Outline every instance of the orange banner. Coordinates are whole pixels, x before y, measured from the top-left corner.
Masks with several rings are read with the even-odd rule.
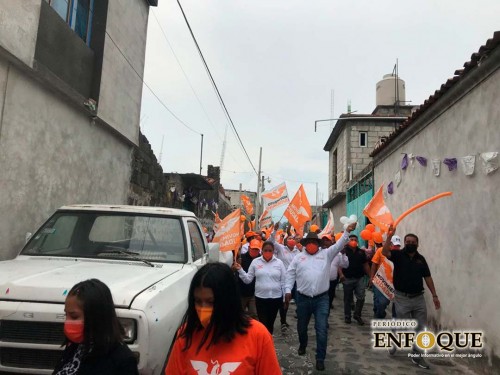
[[[384,258],[374,277],[372,281],[373,285],[387,298],[392,301],[394,298],[395,289],[393,283],[393,274],[394,266],[392,262],[388,259],[384,257]]]
[[[212,241],[213,242],[219,243],[221,252],[229,251],[233,250],[236,252],[240,246],[242,233],[241,232],[241,221],[240,223],[241,210],[237,209],[227,216],[221,221],[220,226],[218,231],[215,235]]]
[[[387,232],[388,228],[394,221],[392,215],[390,211],[386,205],[383,195],[383,184],[377,192],[363,210],[363,214],[369,219],[371,223],[380,228],[382,232]]]
[[[298,234],[303,235],[303,228],[304,224],[312,218],[312,212],[306,193],[302,184],[299,189],[285,211],[284,215],[288,220],[291,225],[295,228]]]
[[[254,211],[254,208],[249,197],[245,195],[241,195],[240,198],[246,211],[248,215],[252,215]]]
[[[276,208],[289,203],[288,193],[287,190],[286,185],[283,181],[283,183],[277,186],[270,190],[263,192],[261,196],[262,196],[264,210],[271,211]]]

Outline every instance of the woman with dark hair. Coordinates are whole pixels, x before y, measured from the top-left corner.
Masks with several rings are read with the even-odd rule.
[[[283,305],[286,276],[286,270],[283,262],[274,255],[274,244],[270,241],[266,241],[262,246],[262,256],[254,259],[250,265],[246,273],[238,263],[233,264],[233,268],[237,270],[240,278],[244,283],[249,284],[255,279],[255,298],[258,317],[260,322],[264,324],[272,335],[276,317],[279,310]]]
[[[183,375],[217,373],[246,374],[282,374],[277,358],[272,338],[268,331],[262,324],[246,315],[242,308],[237,284],[230,267],[222,263],[208,263],[198,270],[191,283],[188,298],[188,309],[184,316],[165,371],[165,375]]]
[[[61,360],[54,370],[53,375],[95,375],[102,374],[138,375],[137,360],[126,344],[122,342],[123,329],[117,317],[111,293],[108,287],[98,279],[91,279],[75,284],[68,294],[65,303],[66,320],[64,326],[64,332],[66,337],[65,348]]]

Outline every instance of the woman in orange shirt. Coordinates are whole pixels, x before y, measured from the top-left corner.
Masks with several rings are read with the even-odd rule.
[[[175,342],[165,371],[166,375],[230,374],[238,375],[263,374],[267,375],[282,374],[281,369],[279,365],[272,337],[264,325],[246,315],[242,309],[237,284],[230,267],[221,263],[209,263],[198,270],[191,283],[188,298],[188,308],[184,317]]]

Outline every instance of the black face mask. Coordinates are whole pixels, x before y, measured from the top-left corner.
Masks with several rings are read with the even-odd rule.
[[[405,246],[405,251],[409,253],[415,253],[417,251],[417,247],[419,247],[415,244],[408,244],[406,245]]]

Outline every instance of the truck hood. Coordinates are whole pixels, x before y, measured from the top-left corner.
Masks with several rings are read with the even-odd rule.
[[[67,294],[73,285],[81,281],[93,278],[98,279],[106,284],[112,292],[114,302],[117,307],[129,307],[136,296],[164,278],[182,269],[183,264],[158,264],[154,268],[138,261],[105,260],[74,258],[20,256],[13,260],[0,262],[0,300],[24,301],[58,303],[64,303]]]

